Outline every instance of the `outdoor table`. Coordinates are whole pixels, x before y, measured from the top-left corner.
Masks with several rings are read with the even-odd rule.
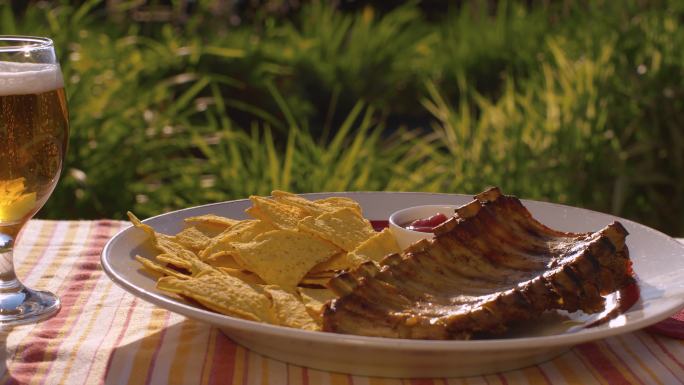
[[[41,323],[16,327],[1,332],[2,352],[1,383],[82,384],[394,384],[508,384],[529,383],[606,384],[684,384],[684,312],[680,313],[681,322],[671,318],[664,328],[679,339],[643,330],[577,346],[553,360],[539,365],[503,373],[456,379],[415,379],[411,380],[372,378],[320,371],[288,364],[264,357],[238,345],[208,324],[191,320],[138,299],[117,286],[104,273],[100,265],[100,253],[109,238],[130,224],[126,222],[108,220],[86,221],[62,221],[32,220],[26,226],[15,249],[15,261],[18,276],[31,287],[53,291],[62,299],[62,309],[57,315]]]

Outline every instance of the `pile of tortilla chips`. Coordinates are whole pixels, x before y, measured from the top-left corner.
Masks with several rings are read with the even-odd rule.
[[[388,254],[400,251],[394,238],[387,229],[377,233],[362,215],[360,204],[348,198],[334,197],[311,201],[288,192],[274,191],[271,198],[255,196],[249,197],[253,205],[245,212],[254,219],[238,220],[212,215],[185,218],[186,228],[177,234],[169,235],[158,233],[129,213],[130,222],[148,234],[159,254],[153,260],[139,256],[135,257],[147,271],[161,276],[156,283],[158,289],[190,298],[216,312],[245,319],[310,330],[321,330],[321,311],[326,301],[335,297],[324,285],[339,271],[352,269],[367,261],[379,261]]]

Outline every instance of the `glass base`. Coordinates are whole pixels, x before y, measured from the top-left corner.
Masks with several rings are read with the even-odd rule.
[[[23,287],[20,290],[9,293],[4,293],[0,292],[0,327],[20,325],[38,322],[46,319],[55,314],[60,308],[60,301],[58,297],[50,292],[37,291]]]

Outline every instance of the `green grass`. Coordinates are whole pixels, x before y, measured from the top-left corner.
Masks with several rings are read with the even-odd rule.
[[[299,192],[357,190],[402,190],[474,193],[493,184],[519,196],[582,206],[631,218],[675,235],[684,235],[684,77],[684,30],[681,25],[684,7],[675,1],[574,2],[529,7],[518,1],[503,1],[494,9],[485,9],[475,0],[441,15],[425,15],[414,2],[383,13],[370,6],[353,13],[340,12],[318,0],[285,17],[260,14],[245,25],[231,27],[224,19],[212,16],[211,1],[201,1],[185,23],[138,24],[107,18],[100,0],[73,7],[67,0],[49,7],[34,2],[21,17],[0,1],[1,32],[53,36],[65,74],[72,124],[70,149],[62,181],[40,216],[51,218],[121,218],[130,209],[143,216],[198,204],[268,193],[275,188]]]

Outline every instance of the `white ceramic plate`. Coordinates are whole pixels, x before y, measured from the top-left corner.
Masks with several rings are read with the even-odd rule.
[[[113,281],[134,295],[174,312],[215,325],[235,341],[256,352],[275,359],[317,369],[363,375],[394,377],[451,377],[496,372],[530,365],[552,358],[576,344],[636,330],[660,321],[684,307],[684,246],[664,234],[631,221],[587,210],[543,202],[522,201],[538,220],[555,229],[574,232],[595,231],[617,219],[630,231],[627,241],[641,293],[640,299],[626,312],[609,322],[593,328],[549,328],[549,323],[560,323],[558,319],[542,320],[533,328],[508,338],[465,341],[432,341],[377,338],[298,330],[243,320],[215,313],[165,295],[154,288],[154,280],[140,271],[139,264],[132,258],[137,254],[154,257],[143,232],[131,227],[124,229],[109,241],[102,253],[102,266]],[[360,202],[367,218],[375,220],[387,219],[392,212],[411,206],[431,204],[464,204],[472,200],[472,196],[444,194],[374,192],[306,194],[308,198],[316,199],[331,196],[346,196]],[[251,205],[247,199],[189,208],[157,216],[144,221],[160,232],[173,234],[183,229],[183,218],[210,213],[236,218],[245,218],[244,210]]]

